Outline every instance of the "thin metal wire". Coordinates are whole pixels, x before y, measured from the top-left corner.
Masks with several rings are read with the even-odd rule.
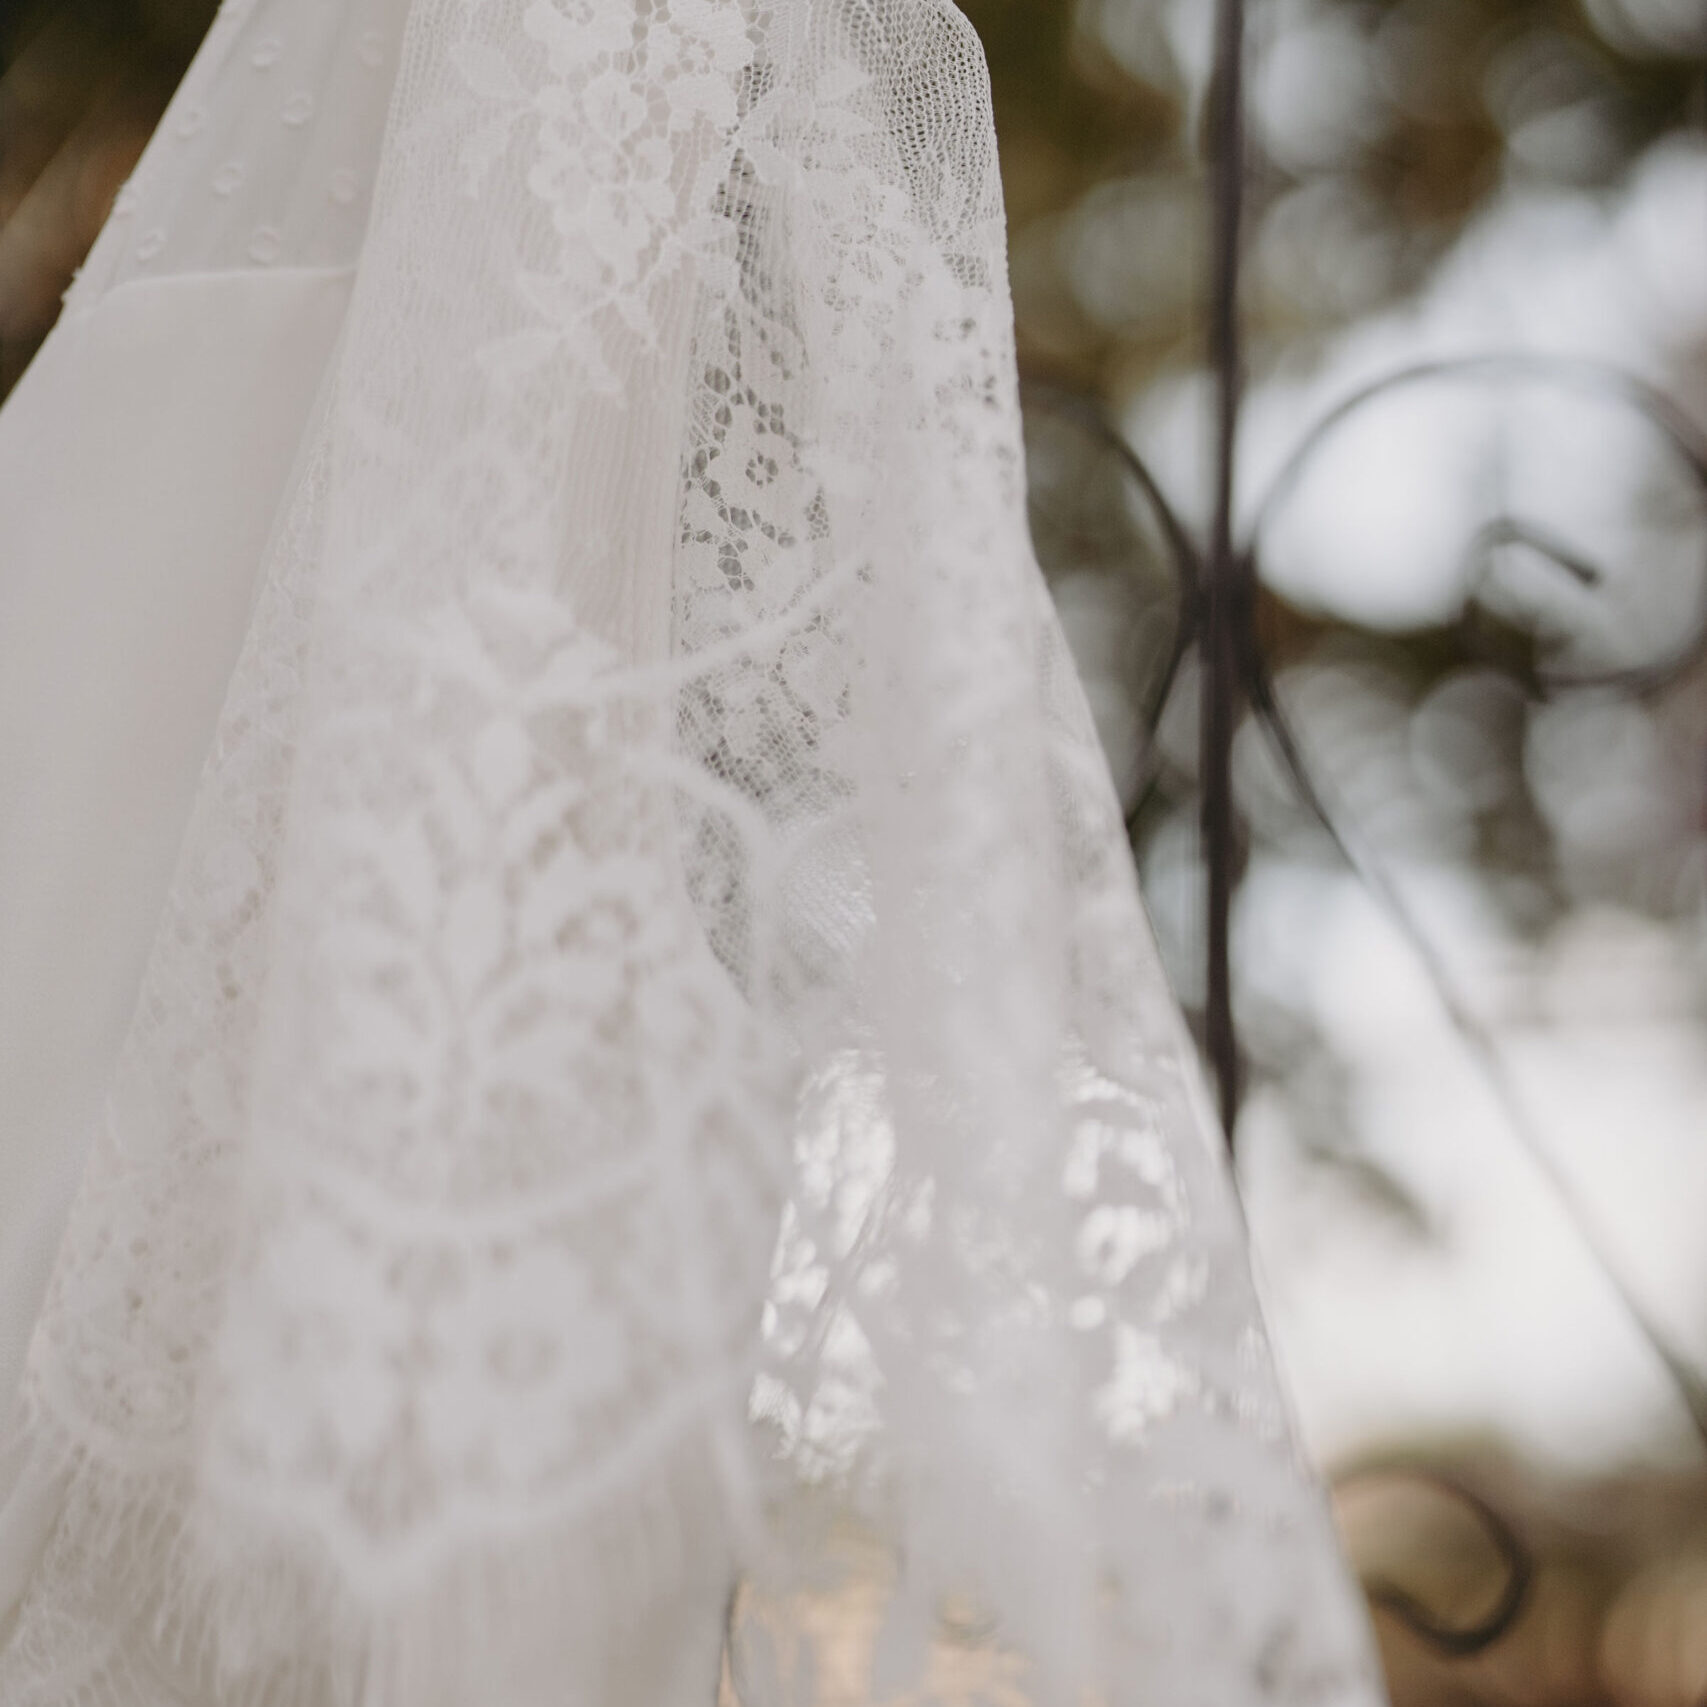
[[[1252,710],[1302,804],[1322,826],[1340,856],[1394,923],[1430,982],[1443,1011],[1501,1111],[1506,1125],[1674,1386],[1703,1445],[1707,1447],[1707,1378],[1632,1287],[1590,1206],[1549,1146],[1496,1040],[1476,1014],[1390,873],[1329,807],[1276,692],[1273,676],[1252,624],[1241,630],[1241,680]],[[1642,412],[1663,435],[1707,502],[1707,441],[1669,398],[1641,380],[1599,362],[1554,356],[1491,354],[1416,364],[1379,377],[1333,406],[1303,435],[1255,510],[1245,554],[1253,582],[1261,536],[1330,434],[1374,401],[1402,388],[1450,379],[1544,380],[1586,394],[1617,398]],[[1707,578],[1704,572],[1702,597],[1694,626],[1682,642],[1659,659],[1620,669],[1589,672],[1541,671],[1534,684],[1542,694],[1594,688],[1649,695],[1672,683],[1707,657]],[[1519,538],[1541,547],[1544,561],[1585,586],[1605,579],[1598,565],[1540,534],[1533,524],[1503,519],[1480,532],[1470,547],[1473,558],[1493,544]]]
[[[1331,435],[1364,409],[1398,391],[1428,384],[1468,381],[1507,383],[1543,382],[1557,389],[1625,404],[1647,418],[1707,500],[1707,436],[1664,392],[1620,368],[1589,358],[1522,352],[1491,352],[1421,362],[1393,370],[1356,389],[1332,406],[1304,433],[1258,502],[1247,528],[1245,549],[1254,567],[1262,536]],[[1534,684],[1543,694],[1582,689],[1621,691],[1640,698],[1661,691],[1707,659],[1707,563],[1706,559],[1695,617],[1684,638],[1660,657],[1635,665],[1597,670],[1541,669]],[[1599,566],[1546,535],[1534,522],[1506,517],[1489,524],[1471,541],[1466,589],[1473,593],[1490,548],[1520,540],[1538,550],[1543,560],[1587,588],[1605,580]]]
[[[1243,701],[1239,635],[1249,619],[1251,602],[1246,567],[1232,545],[1234,486],[1242,379],[1240,292],[1243,196],[1246,173],[1243,115],[1245,0],[1217,0],[1215,66],[1210,102],[1212,208],[1208,345],[1216,389],[1213,514],[1203,578],[1201,705],[1202,836],[1207,877],[1205,1047],[1216,1082],[1221,1120],[1228,1145],[1233,1143],[1241,1087],[1240,1060],[1233,1011],[1231,960],[1231,907],[1237,872],[1239,840],[1233,794],[1232,751]]]
[[[1162,669],[1151,682],[1139,708],[1140,726],[1153,733],[1157,729],[1185,662],[1200,640],[1203,618],[1203,569],[1200,551],[1152,470],[1094,399],[1057,385],[1022,379],[1022,400],[1027,411],[1046,411],[1071,422],[1111,453],[1141,492],[1162,533],[1168,559],[1178,585],[1178,607]],[[1155,746],[1151,741],[1124,813],[1128,837],[1136,837],[1141,816],[1160,778]]]
[[[1400,890],[1380,862],[1357,842],[1329,809],[1304,758],[1299,741],[1274,692],[1271,674],[1258,648],[1247,646],[1246,666],[1253,710],[1303,804],[1324,828],[1341,858],[1388,914],[1419,962],[1452,1026],[1497,1103],[1508,1128],[1555,1199],[1638,1332],[1665,1369],[1703,1445],[1707,1447],[1707,1380],[1630,1285],[1593,1212],[1546,1142],[1498,1044],[1473,1011]]]

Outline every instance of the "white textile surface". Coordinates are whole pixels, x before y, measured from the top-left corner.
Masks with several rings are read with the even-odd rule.
[[[782,1609],[866,1556],[885,1560],[877,1701],[948,1700],[930,1654],[943,1619],[1040,1707],[1364,1707],[1378,1699],[1366,1628],[1276,1390],[1228,1177],[1139,904],[1116,803],[1029,546],[994,133],[978,41],[948,0],[249,0],[223,11],[31,374],[0,420],[0,522],[28,549],[0,566],[0,789],[33,788],[28,830],[0,834],[0,1104],[12,1205],[0,1213],[0,1380],[19,1397],[0,1457],[0,1702],[34,1707],[709,1707],[735,1581]],[[747,1707],[809,1707],[823,1685],[778,1614],[739,1633],[730,1678]],[[52,657],[104,687],[68,705]]]

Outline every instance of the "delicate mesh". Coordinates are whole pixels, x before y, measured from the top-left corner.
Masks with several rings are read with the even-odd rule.
[[[1373,1701],[1368,1643],[1314,1486],[1295,1461],[1250,1288],[1239,1218],[1135,891],[1118,810],[1029,547],[998,182],[983,63],[972,31],[945,0],[413,0],[347,323],[272,555],[110,1103],[32,1351],[23,1449],[49,1517],[0,1672],[8,1705],[683,1707],[713,1694],[688,1658],[742,1569],[755,1583],[730,1661],[746,1707],[806,1707],[817,1695],[807,1603],[851,1573],[886,1605],[885,1688],[948,1700],[925,1641],[942,1615],[1031,1700],[1179,1706]],[[247,125],[255,21],[222,25],[175,108]],[[355,4],[342,19],[303,10],[300,79],[328,114],[351,87]],[[301,264],[347,252],[294,189],[275,224]],[[156,143],[137,206],[187,206],[193,168]],[[170,237],[172,265],[238,265],[237,230]],[[119,279],[143,263],[110,232],[96,258]],[[374,122],[381,96],[361,95],[339,136]]]

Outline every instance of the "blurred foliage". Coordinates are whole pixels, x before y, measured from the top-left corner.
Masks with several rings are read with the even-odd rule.
[[[1421,296],[1475,224],[1515,195],[1560,196],[1614,209],[1646,157],[1707,118],[1707,6],[1686,0],[1261,0],[1251,7],[1249,233],[1245,302],[1252,381],[1308,372],[1334,339]],[[1676,922],[1700,918],[1703,714],[1699,681],[1598,719],[1649,753],[1652,789],[1676,806],[1659,838],[1591,850],[1570,798],[1590,755],[1544,733],[1568,720],[1540,691],[1539,672],[1574,623],[1577,649],[1603,663],[1635,661],[1643,629],[1687,626],[1706,551],[1698,495],[1661,446],[1646,452],[1655,469],[1647,506],[1677,510],[1669,562],[1647,561],[1644,540],[1617,540],[1628,604],[1651,607],[1620,636],[1562,605],[1555,587],[1529,598],[1466,594],[1456,614],[1395,626],[1265,589],[1258,620],[1274,670],[1307,707],[1304,734],[1331,796],[1404,857],[1442,856],[1472,869],[1513,930],[1533,941],[1591,899]],[[1206,235],[1200,138],[1213,8],[1206,0],[962,0],[989,52],[1009,202],[1013,275],[1023,369],[1031,377],[1088,391],[1128,417],[1200,376]],[[1034,525],[1129,805],[1161,933],[1188,1008],[1195,998],[1194,812],[1195,682],[1182,678],[1154,739],[1139,724],[1177,612],[1178,584],[1154,525],[1106,449],[1033,411]],[[1340,1073],[1302,1010],[1247,989],[1241,1019],[1255,1079],[1284,1078],[1301,1141],[1343,1164],[1383,1207],[1419,1228],[1427,1215],[1358,1154]],[[1246,814],[1257,849],[1328,851],[1252,737],[1241,741]],[[1675,394],[1707,415],[1707,306],[1687,339],[1666,352]],[[1525,552],[1500,548],[1483,567],[1520,584]],[[1698,963],[1696,1002],[1707,1012],[1707,971]],[[1574,780],[1548,776],[1545,749]],[[1198,493],[1174,494],[1190,518]]]
[[[1246,305],[1257,361],[1416,289],[1509,172],[1610,192],[1653,140],[1700,121],[1707,22],[1696,0],[1365,0],[1269,0],[1252,6],[1251,280]],[[1114,397],[1129,395],[1162,360],[1196,360],[1203,242],[1198,146],[1213,0],[961,0],[984,41],[991,68],[1013,235],[1016,297],[1028,368],[1057,371]]]
[[[1264,544],[1258,628],[1320,788],[1347,830],[1408,888],[1449,887],[1475,921],[1438,946],[1449,967],[1488,961],[1508,970],[1472,1000],[1495,1037],[1588,1023],[1688,1026],[1707,1058],[1707,681],[1697,666],[1666,682],[1574,691],[1551,683],[1558,672],[1618,671],[1666,656],[1692,630],[1707,591],[1707,501],[1664,435],[1624,404],[1537,379],[1508,388],[1444,384],[1393,395],[1323,442],[1317,470]],[[1341,358],[1364,343],[1398,359],[1446,289],[1499,294],[1558,319],[1548,336],[1635,359],[1699,424],[1707,423],[1707,294],[1690,259],[1707,247],[1700,160],[1707,115],[1707,7],[1698,0],[1252,0],[1245,299],[1250,387],[1291,443],[1371,364]],[[1031,380],[1096,396],[1144,452],[1189,524],[1202,531],[1208,430],[1203,347],[1207,232],[1201,140],[1213,5],[1204,0],[963,0],[989,51],[1006,180],[1022,368]],[[1385,1611],[1376,1620],[1396,1704],[1694,1707],[1707,1696],[1707,1485],[1701,1472],[1551,1479],[1496,1444],[1445,1445],[1405,1442],[1490,1499],[1520,1535],[1536,1574],[1518,1623],[1481,1658],[1446,1657]],[[1055,408],[1027,408],[1034,533],[1128,809],[1152,915],[1187,1013],[1199,1017],[1203,897],[1197,833],[1197,682],[1189,663],[1153,720],[1180,616],[1180,580],[1155,514],[1111,450]],[[1426,1182],[1439,1157],[1407,1157],[1373,1112],[1369,1067],[1312,997],[1312,925],[1287,913],[1338,858],[1249,725],[1235,753],[1248,879],[1236,920],[1237,1006],[1254,1118],[1283,1131],[1319,1206],[1449,1261],[1457,1231]],[[1414,1488],[1341,1513],[1358,1567],[1453,1615],[1489,1596],[1486,1536]],[[1442,595],[1410,609],[1357,593],[1400,578],[1429,540]],[[1457,313],[1445,342],[1468,350],[1500,316]],[[1696,162],[1682,196],[1654,192],[1679,160]],[[1592,1163],[1615,1170],[1622,1134],[1613,1126]],[[1707,1329],[1699,1300],[1676,1300],[1672,1319]],[[1350,567],[1313,576],[1311,557],[1337,553]],[[1594,282],[1622,268],[1632,288]]]

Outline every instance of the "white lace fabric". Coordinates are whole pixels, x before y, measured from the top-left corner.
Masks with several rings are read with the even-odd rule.
[[[909,1702],[933,1697],[921,1642],[947,1603],[975,1606],[1035,1701],[1344,1707],[1377,1699],[1366,1636],[1312,1480],[1296,1461],[1252,1295],[1238,1213],[1137,898],[1117,807],[1029,546],[994,134],[977,38],[946,0],[266,0],[223,14],[74,295],[71,320],[139,276],[230,267],[354,267],[349,313],[298,460],[112,1090],[31,1350],[2,1555],[30,1555],[0,1666],[7,1707],[685,1707],[715,1692],[693,1660],[742,1570],[782,1592],[817,1581],[852,1523],[893,1561],[885,1663]],[[736,1683],[749,1707],[809,1707],[818,1682],[750,1637]]]

